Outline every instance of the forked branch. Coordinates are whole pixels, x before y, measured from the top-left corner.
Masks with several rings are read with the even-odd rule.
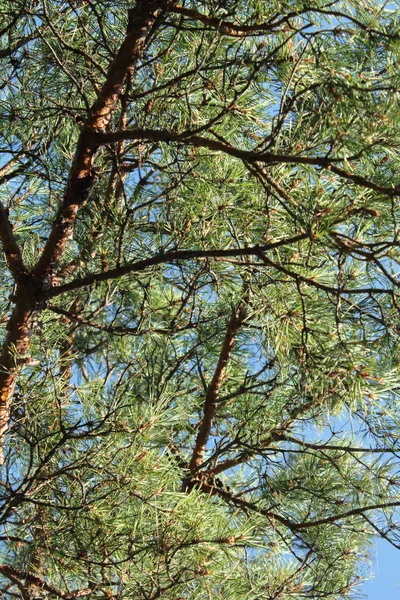
[[[10,319],[7,336],[0,354],[0,438],[8,430],[12,399],[16,382],[18,361],[27,355],[30,346],[31,320],[33,313],[43,308],[40,303],[44,291],[50,287],[52,274],[57,267],[68,240],[72,236],[78,211],[85,203],[95,180],[94,159],[100,145],[97,133],[107,126],[116,107],[126,79],[142,56],[146,47],[147,39],[161,11],[166,8],[167,0],[137,0],[135,7],[130,11],[127,34],[115,58],[110,65],[106,79],[90,112],[79,138],[63,199],[54,220],[51,231],[40,257],[32,272],[25,273],[22,257],[13,235],[6,211],[2,205],[0,209],[0,236],[10,270],[18,283],[16,298],[16,304]]]

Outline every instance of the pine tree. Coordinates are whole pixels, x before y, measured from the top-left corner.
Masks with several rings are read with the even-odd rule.
[[[0,478],[0,589],[2,598],[182,600],[285,600],[353,598],[366,574],[369,543],[377,535],[399,548],[399,397],[400,126],[399,117],[400,7],[380,0],[181,0],[0,0],[1,120],[0,196],[1,284],[0,428],[2,459]]]

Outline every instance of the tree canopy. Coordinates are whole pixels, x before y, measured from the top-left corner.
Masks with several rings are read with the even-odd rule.
[[[400,192],[400,9],[398,3],[375,0],[0,0],[0,123],[0,276],[0,430],[2,453],[0,476],[0,597],[11,599],[261,600],[336,599],[354,597],[366,574],[369,543],[375,535],[400,548],[399,512]]]

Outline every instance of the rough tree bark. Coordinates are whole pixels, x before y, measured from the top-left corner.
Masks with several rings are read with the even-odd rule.
[[[15,389],[18,366],[29,361],[29,352],[32,321],[32,316],[43,308],[43,295],[52,286],[52,276],[56,270],[68,240],[72,236],[77,212],[87,201],[95,179],[94,158],[102,143],[99,133],[104,132],[119,101],[122,90],[127,77],[132,75],[135,66],[142,57],[149,34],[156,23],[159,13],[167,7],[166,0],[139,0],[130,12],[126,36],[108,71],[107,77],[90,111],[89,116],[81,131],[71,168],[64,196],[56,216],[48,239],[36,266],[29,272],[25,269],[20,250],[13,234],[6,210],[0,205],[0,236],[8,265],[16,283],[15,304],[8,327],[8,332],[0,356],[0,440],[8,430],[13,394]]]

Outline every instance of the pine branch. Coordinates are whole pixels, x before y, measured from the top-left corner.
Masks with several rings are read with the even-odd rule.
[[[398,33],[390,33],[368,26],[360,20],[350,14],[329,8],[325,10],[319,8],[309,7],[290,12],[278,19],[279,13],[275,14],[268,22],[249,25],[239,25],[235,23],[225,21],[221,18],[215,18],[197,11],[180,5],[176,6],[171,2],[168,6],[168,11],[188,17],[191,20],[199,21],[208,27],[215,30],[224,35],[232,37],[246,37],[252,35],[274,33],[276,34],[280,27],[284,26],[293,28],[289,21],[307,14],[316,14],[334,16],[337,18],[344,18],[358,27],[362,30],[367,30],[381,37],[396,40],[400,37]]]
[[[50,584],[40,577],[36,575],[6,564],[0,564],[0,573],[15,583],[23,590],[29,585],[54,595],[65,600],[75,600],[75,599],[88,596],[93,593],[93,590],[89,588],[79,590],[73,593],[63,591]]]
[[[65,247],[67,240],[71,237],[77,213],[87,200],[95,180],[95,172],[93,166],[93,160],[100,146],[100,140],[98,133],[106,128],[117,105],[118,100],[126,79],[142,56],[146,45],[147,37],[160,11],[166,7],[166,0],[138,0],[135,7],[130,13],[127,35],[109,69],[106,80],[101,89],[97,99],[91,109],[87,120],[81,132],[68,180],[63,200],[53,224],[52,229],[41,256],[34,270],[36,276],[43,277],[57,265]]]
[[[201,147],[232,156],[246,162],[251,163],[257,162],[271,165],[278,164],[288,164],[307,165],[331,171],[341,178],[352,182],[359,186],[376,191],[390,197],[400,197],[400,189],[382,186],[360,175],[348,171],[337,165],[349,157],[337,158],[331,158],[320,156],[311,157],[298,155],[277,154],[269,152],[244,150],[233,146],[227,142],[191,134],[191,132],[175,133],[165,130],[141,129],[129,129],[116,132],[104,133],[99,133],[97,137],[98,144],[109,144],[118,143],[123,140],[139,140],[163,142],[174,142],[196,147]]]
[[[107,126],[115,109],[126,78],[143,55],[149,33],[156,21],[159,12],[165,8],[167,0],[139,0],[129,14],[128,31],[119,51],[111,64],[105,81],[80,135],[63,199],[41,256],[29,277],[21,283],[16,295],[16,304],[9,324],[7,336],[0,355],[0,439],[7,430],[10,417],[11,404],[16,382],[17,359],[27,354],[30,344],[31,326],[30,322],[33,312],[40,307],[39,296],[49,285],[49,279],[63,253],[67,241],[72,235],[78,210],[85,204],[95,179],[93,161],[100,145],[98,141],[97,132]],[[19,275],[23,267],[20,253],[13,238],[10,225],[4,211],[0,213],[0,234],[8,252],[10,267],[15,275]]]
[[[15,281],[19,282],[26,273],[26,269],[24,265],[21,252],[14,235],[12,226],[8,217],[8,212],[0,200],[0,238],[7,263]]]
[[[213,377],[207,389],[202,420],[196,440],[189,466],[191,473],[196,472],[200,467],[203,461],[206,446],[211,430],[218,404],[220,389],[225,377],[227,367],[232,354],[235,338],[245,318],[245,303],[240,303],[238,307],[234,309],[228,324],[224,340]]]
[[[377,447],[369,448],[358,447],[327,443],[319,444],[307,442],[284,433],[280,437],[281,441],[286,441],[308,448],[323,452],[329,450],[351,453],[364,454],[396,453],[400,452],[400,448],[395,448],[385,447],[381,448]]]
[[[261,246],[255,246],[248,248],[244,248],[212,250],[179,250],[160,253],[149,258],[133,262],[102,272],[90,274],[84,277],[75,279],[68,283],[53,288],[42,293],[42,298],[50,299],[69,291],[92,285],[93,283],[115,279],[131,273],[143,271],[149,267],[176,262],[176,261],[206,258],[219,258],[239,256],[249,256],[253,255],[258,256],[260,252],[265,252],[273,249],[292,244],[310,237],[308,233],[302,233],[291,238],[287,238]]]
[[[208,27],[224,35],[239,38],[254,35],[264,35],[270,33],[276,33],[276,30],[288,23],[290,19],[308,11],[292,12],[280,19],[274,22],[274,18],[265,23],[260,23],[252,25],[240,25],[231,22],[225,21],[221,18],[216,18],[185,7],[180,5],[174,5],[172,2],[168,4],[168,10],[173,13],[188,17],[191,20],[199,21]]]
[[[259,506],[255,503],[247,501],[240,497],[235,495],[228,491],[210,484],[201,480],[194,479],[193,484],[206,494],[219,496],[226,501],[232,503],[236,506],[245,510],[254,512],[264,516],[273,521],[277,521],[287,527],[293,532],[309,529],[323,525],[336,523],[350,518],[354,516],[364,516],[364,514],[372,510],[395,508],[400,506],[400,501],[373,504],[359,507],[323,518],[310,520],[297,523],[270,510]]]
[[[93,273],[42,292],[39,297],[43,300],[54,298],[67,292],[83,288],[102,281],[108,281],[122,277],[129,274],[143,271],[149,267],[186,260],[207,258],[220,259],[239,256],[255,256],[259,258],[266,264],[287,275],[293,279],[302,281],[313,287],[317,288],[334,295],[343,294],[357,295],[370,294],[386,294],[393,295],[393,289],[387,288],[370,286],[361,288],[345,288],[330,286],[292,271],[273,261],[264,254],[265,252],[309,238],[310,233],[303,233],[296,236],[261,246],[255,246],[248,248],[244,248],[212,250],[178,250],[157,254],[147,259],[136,261],[105,271]]]
[[[260,441],[257,449],[250,449],[240,453],[239,455],[231,459],[228,459],[218,464],[214,467],[204,472],[205,476],[214,476],[245,463],[253,457],[268,448],[275,442],[283,441],[286,437],[286,433],[293,425],[299,417],[306,415],[309,411],[321,404],[320,398],[313,398],[308,402],[300,405],[290,412],[288,420],[278,423],[266,437]]]

